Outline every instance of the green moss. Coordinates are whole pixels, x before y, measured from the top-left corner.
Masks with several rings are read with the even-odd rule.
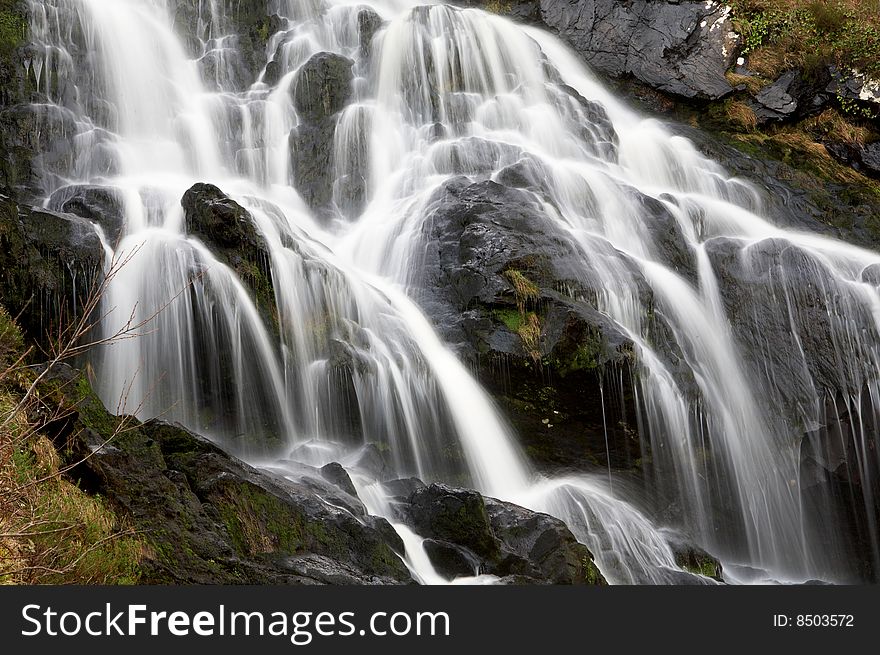
[[[519,330],[523,322],[523,315],[518,310],[512,309],[497,309],[493,311],[493,315],[496,319],[504,324],[511,332],[518,333]]]
[[[21,7],[21,3],[16,0],[0,0],[0,52],[7,53],[20,45],[26,40],[28,33],[28,24]]]
[[[582,558],[581,565],[581,577],[585,580],[586,584],[595,586],[598,585],[606,585],[607,583],[593,560],[585,556]]]

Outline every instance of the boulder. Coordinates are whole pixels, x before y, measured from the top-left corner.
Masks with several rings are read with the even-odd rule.
[[[257,229],[253,219],[249,212],[214,185],[198,183],[186,192],[181,201],[183,207],[187,231],[204,242],[216,257],[232,268],[251,291],[259,309],[270,326],[277,326],[277,312],[270,260],[265,241]]]
[[[335,53],[321,52],[312,56],[297,72],[293,88],[293,96],[294,106],[300,119],[307,122],[316,123],[328,118],[342,110],[348,103],[351,98],[353,77],[352,68],[354,61]]]
[[[759,123],[799,119],[821,111],[826,106],[829,96],[823,91],[830,78],[828,71],[823,70],[814,75],[812,79],[807,79],[801,70],[793,69],[782,74],[777,80],[761,89],[755,96],[756,106],[755,113]]]
[[[592,258],[544,209],[541,198],[542,172],[526,165],[502,170],[497,179],[525,188],[511,188],[490,180],[478,182],[456,177],[439,188],[427,205],[424,221],[422,259],[415,268],[419,275],[409,283],[415,297],[445,338],[476,370],[483,384],[501,405],[533,460],[549,470],[582,467],[585,459],[598,466],[607,466],[606,435],[613,467],[630,468],[642,454],[632,417],[637,416],[628,381],[634,354],[632,342],[594,303],[600,279],[583,270]],[[648,229],[657,233],[658,254],[681,266],[683,275],[693,275],[694,256],[662,202],[637,195],[644,204]],[[663,318],[652,313],[653,296],[635,264],[629,266],[657,344],[665,344],[671,368],[690,380]],[[623,397],[619,406],[602,406],[602,384],[617,371],[624,377]],[[614,254],[624,263],[625,254]]]
[[[356,489],[347,471],[337,462],[332,462],[320,468],[320,472],[324,479],[339,487],[344,492],[354,497],[358,497]]]
[[[48,203],[50,209],[78,216],[100,225],[110,245],[115,245],[120,240],[125,228],[124,202],[121,194],[116,188],[92,185],[71,185],[60,189],[51,196]]]
[[[334,53],[321,52],[312,56],[297,72],[292,91],[294,104],[301,123],[291,132],[289,139],[293,184],[308,205],[314,209],[328,211],[333,195],[333,178],[332,171],[337,115],[351,101],[353,76],[351,60]]]
[[[426,552],[439,573],[452,577],[489,574],[501,577],[516,576],[520,583],[536,584],[605,584],[604,579],[596,567],[587,547],[579,543],[562,521],[548,515],[531,511],[513,504],[485,497],[476,492],[435,483],[414,491],[401,511],[407,521],[419,535],[427,537],[424,545]]]
[[[453,488],[442,484],[433,484],[427,487],[415,491],[409,498],[408,517],[416,532],[423,536],[456,544],[468,549],[483,560],[493,560],[499,556],[499,547],[494,537],[483,497],[476,491]]]

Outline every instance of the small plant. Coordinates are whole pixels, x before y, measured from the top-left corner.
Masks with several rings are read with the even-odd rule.
[[[513,288],[518,307],[522,313],[527,304],[537,301],[540,296],[540,288],[520,271],[515,269],[509,269],[504,272],[505,278],[509,281]]]

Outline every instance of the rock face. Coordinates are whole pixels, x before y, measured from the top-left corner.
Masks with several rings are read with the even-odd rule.
[[[518,583],[535,582],[558,584],[606,584],[588,549],[576,540],[564,523],[548,515],[534,512],[512,504],[484,497],[473,491],[454,488],[439,483],[417,489],[411,493],[400,511],[419,534],[430,538],[425,549],[437,569],[448,575],[472,575],[476,572],[514,578]]]
[[[660,2],[653,0],[631,0],[623,3],[613,0],[542,0],[490,3],[485,0],[469,0],[461,4],[486,7],[531,22],[538,22],[556,33],[577,51],[594,70],[612,77],[631,75],[640,81],[664,92],[687,98],[718,99],[730,93],[732,88],[725,78],[725,72],[733,64],[738,38],[732,31],[729,8],[725,3],[713,1]]]
[[[864,145],[831,141],[825,144],[825,148],[832,157],[842,163],[851,167],[869,177],[880,180],[880,141]]]
[[[49,334],[57,334],[58,328],[67,327],[79,318],[99,275],[103,274],[104,250],[91,223],[86,219],[70,214],[21,207],[12,200],[0,200],[0,301],[18,320],[29,336],[43,343]]]
[[[351,100],[353,75],[351,60],[333,53],[316,53],[304,64],[297,73],[293,89],[293,101],[301,123],[290,134],[291,161],[294,186],[310,207],[327,211],[332,200],[333,188],[332,168],[337,115]]]
[[[101,494],[141,533],[149,545],[141,561],[143,583],[193,584],[405,584],[413,581],[400,556],[404,544],[385,519],[368,515],[343,467],[333,463],[318,470],[304,465],[281,474],[247,465],[204,439],[179,426],[156,420],[141,423],[134,418],[110,416],[81,373],[65,365],[57,365],[41,380],[40,393],[47,403],[61,407],[60,418],[46,425],[46,434],[75,464],[71,473],[85,491]],[[431,540],[425,547],[447,576],[489,573],[524,584],[605,584],[587,548],[576,541],[563,523],[555,518],[481,496],[473,491],[404,480],[387,484],[390,491],[404,495],[397,499],[401,517]]]
[[[510,188],[491,181],[473,182],[465,178],[452,179],[436,192],[425,213],[424,260],[416,267],[422,275],[411,286],[419,290],[416,298],[451,345],[476,368],[482,382],[502,405],[533,459],[549,468],[576,467],[588,453],[605,453],[603,423],[609,425],[612,465],[626,469],[641,455],[635,427],[632,399],[626,390],[611,417],[602,422],[602,384],[605,376],[618,372],[628,379],[633,345],[595,305],[596,281],[584,276],[582,263],[591,259],[569,235],[550,219],[534,195],[541,191],[527,181],[541,179],[534,171],[521,170],[497,176],[509,183],[519,183],[528,188]],[[662,233],[667,255],[682,263],[683,273],[692,266],[693,256],[660,203],[644,198],[646,211],[655,218],[652,227]],[[655,343],[671,343],[662,319],[654,316],[650,322],[656,334]],[[641,281],[642,304],[648,312],[653,300],[647,284]],[[633,277],[642,279],[633,266]]]
[[[123,202],[120,192],[115,188],[90,185],[74,185],[63,187],[53,194],[48,203],[50,209],[75,215],[86,219],[100,225],[111,247],[120,240],[124,229],[125,221]]]

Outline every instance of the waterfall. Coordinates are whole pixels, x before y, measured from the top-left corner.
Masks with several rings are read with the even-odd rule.
[[[645,474],[681,507],[679,527],[726,562],[759,569],[775,580],[850,580],[832,499],[804,502],[801,449],[839,416],[852,415],[862,477],[870,475],[880,407],[880,255],[838,241],[774,225],[755,190],[698,153],[692,143],[622,105],[555,37],[485,12],[414,0],[267,0],[264,42],[254,45],[234,29],[244,3],[218,0],[30,0],[37,86],[54,109],[75,125],[74,155],[65,169],[44,171],[46,206],[55,207],[83,186],[112,192],[122,210],[118,239],[107,243],[115,258],[131,258],[113,278],[104,301],[103,331],[111,335],[129,320],[151,320],[148,334],[107,346],[92,356],[98,392],[111,410],[174,419],[250,460],[281,467],[286,459],[316,465],[338,460],[349,469],[370,512],[391,516],[381,482],[408,476],[463,485],[559,517],[593,552],[604,575],[614,583],[670,583],[680,573],[659,518],[651,517],[639,492],[598,470],[550,478],[535,471],[509,426],[465,365],[444,344],[417,303],[425,247],[424,226],[433,194],[455,176],[498,181],[503,170],[517,163],[537,183],[531,192],[547,224],[578,252],[576,281],[595,291],[595,305],[634,345],[634,380],[643,426],[654,456]],[[313,128],[330,124],[329,187],[322,207],[296,191],[298,170],[291,163],[291,132],[310,123],[293,93],[297,74],[316,53],[336,53],[352,63],[352,96],[339,113]],[[255,295],[243,272],[187,228],[181,197],[198,182],[215,185],[246,210],[266,252],[247,264],[255,280],[271,279],[270,298]],[[671,266],[660,234],[650,225],[648,205],[672,218],[668,226],[692,261],[687,275]],[[741,293],[738,316],[730,315],[730,290],[719,261],[762,283],[763,293]],[[424,582],[440,582],[410,529],[398,526],[408,546],[409,564]],[[817,372],[806,337],[816,329],[826,334],[831,360]],[[781,361],[762,338],[770,320],[798,357]],[[362,463],[370,447],[383,451],[394,472],[379,478]],[[659,344],[648,313],[663,316],[667,341]]]

